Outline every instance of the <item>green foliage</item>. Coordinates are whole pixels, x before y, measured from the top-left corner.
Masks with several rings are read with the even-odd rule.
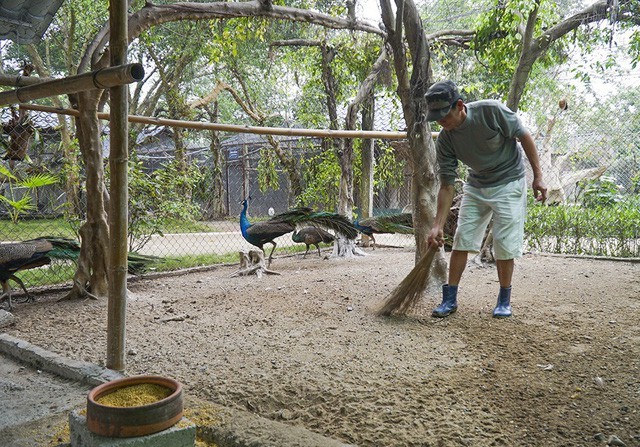
[[[298,198],[299,205],[309,206],[316,209],[320,209],[329,210],[334,208],[338,198],[339,190],[339,184],[341,173],[337,157],[334,151],[329,150],[311,156],[302,158],[301,165],[305,187],[304,191]]]
[[[190,200],[191,192],[197,183],[201,181],[202,173],[194,166],[189,166],[186,172],[182,171],[175,162],[169,163],[151,173],[145,172],[140,162],[130,161],[129,172],[129,251],[139,251],[155,234],[162,235],[164,227],[172,220],[191,222],[195,221],[199,216],[199,207]]]
[[[383,145],[380,152],[377,157],[374,172],[374,185],[377,190],[384,187],[397,187],[405,183],[404,170],[407,161],[398,159],[397,155],[391,146],[387,145]]]
[[[619,193],[621,189],[621,186],[617,184],[616,179],[608,176],[601,176],[599,179],[582,181],[578,185],[581,192],[582,204],[588,208],[597,208],[610,207],[621,201],[622,199]]]
[[[640,257],[640,245],[636,244],[640,236],[640,196],[634,196],[624,201],[616,202],[610,206],[587,208],[578,206],[564,205],[550,207],[533,204],[531,198],[528,210],[528,216],[525,228],[525,233],[529,246],[533,249],[546,252],[609,256],[620,257]]]
[[[640,61],[640,31],[634,31],[631,36],[630,41],[630,45],[629,52],[632,58],[631,64],[633,69],[637,68]]]
[[[38,188],[57,183],[59,179],[53,174],[43,173],[28,175],[21,178],[16,175],[5,165],[0,165],[0,185],[5,194],[0,194],[0,201],[5,204],[8,213],[13,223],[17,223],[21,215],[37,208],[33,198],[37,199],[37,192]]]
[[[520,31],[526,26],[527,19],[537,3],[526,0],[495,0],[491,8],[485,13],[479,15],[475,26],[476,34],[471,47],[483,67],[475,67],[486,74],[479,77],[481,83],[474,86],[483,91],[483,97],[489,97],[506,100],[512,77],[519,60],[522,49],[522,36]],[[539,37],[548,29],[562,20],[562,12],[558,2],[547,0],[541,0],[533,35],[534,38]],[[541,55],[534,66],[534,70],[541,70],[558,64],[566,60],[569,52],[568,48],[569,38],[564,38],[555,42],[548,51]],[[486,88],[491,85],[490,91]]]
[[[260,149],[260,158],[258,164],[258,182],[260,191],[264,193],[269,189],[275,190],[279,189],[279,180],[276,165],[276,160],[272,150],[266,147]]]

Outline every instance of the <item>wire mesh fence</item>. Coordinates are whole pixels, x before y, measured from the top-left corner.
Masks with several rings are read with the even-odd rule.
[[[238,217],[242,200],[250,197],[248,216],[255,223],[302,204],[320,211],[336,211],[341,176],[334,138],[282,136],[177,129],[164,126],[137,126],[130,143],[131,163],[129,186],[130,250],[173,260],[170,269],[237,261],[237,252],[251,247],[241,235]],[[550,207],[530,207],[527,242],[530,249],[554,252],[596,254],[615,256],[639,256],[640,223],[636,216],[640,186],[640,127],[635,109],[629,108],[628,115],[619,113],[613,118],[593,111],[593,104],[569,93],[532,112],[520,114],[536,140],[550,197]],[[6,152],[2,163],[0,241],[14,243],[44,236],[76,238],[86,207],[81,159],[73,135],[73,120],[63,114],[36,111],[4,109],[1,140]],[[395,149],[388,139],[374,140],[373,206],[366,212],[362,155],[368,147],[360,140],[354,141],[354,218],[411,211],[411,173],[406,155]],[[27,287],[67,281],[73,275],[73,262],[66,261],[19,273]],[[614,204],[626,204],[629,214],[616,207],[613,228],[597,228],[586,235],[585,209],[592,210],[589,225],[613,225],[606,220],[599,221],[595,211]],[[412,234],[376,234],[377,246],[415,247]],[[399,110],[382,110],[375,130],[403,130],[403,122],[389,117],[402,115]],[[287,234],[277,239],[276,256],[302,252],[306,249]],[[561,209],[566,215],[551,225],[542,231],[544,215]],[[102,137],[104,156],[108,159],[108,126],[105,120]]]

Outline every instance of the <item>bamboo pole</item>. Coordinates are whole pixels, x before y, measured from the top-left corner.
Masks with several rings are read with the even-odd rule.
[[[130,64],[108,67],[96,71],[49,81],[33,83],[22,81],[23,83],[32,84],[10,91],[0,92],[0,106],[25,102],[56,95],[67,94],[93,89],[105,89],[140,81],[144,76],[144,69],[141,63]],[[20,82],[26,78],[17,77],[15,82]]]
[[[45,82],[56,80],[56,78],[48,77],[27,76],[15,75],[0,74],[0,85],[2,86],[15,87],[13,88],[28,86]]]
[[[111,172],[109,215],[108,308],[107,335],[107,367],[115,370],[124,371],[125,367],[126,325],[128,230],[128,125],[127,117],[128,101],[128,82],[119,82],[109,88],[110,104],[110,147],[109,164]],[[110,65],[114,68],[126,63],[128,40],[127,0],[110,0],[109,5],[110,38],[109,43]]]
[[[128,121],[137,123],[203,130],[209,130],[224,131],[236,133],[248,133],[268,135],[295,136],[342,138],[360,138],[398,140],[407,139],[407,132],[338,130],[286,128],[250,126],[191,121],[167,119],[134,115],[128,115]],[[66,109],[30,104],[19,104],[23,109],[75,116],[79,116],[79,111],[71,109]],[[109,113],[97,113],[100,119],[109,120]],[[432,132],[432,137],[436,138],[439,132]]]

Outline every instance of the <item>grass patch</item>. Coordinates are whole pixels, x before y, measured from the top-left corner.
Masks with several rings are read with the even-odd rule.
[[[54,219],[37,219],[21,220],[14,224],[11,220],[4,219],[0,220],[0,241],[22,241],[44,236],[51,236],[64,237],[74,239],[77,237],[75,232],[68,220],[60,218]]]
[[[78,223],[70,223],[67,219],[61,218],[55,218],[53,219],[29,219],[21,220],[15,223],[7,219],[0,220],[0,241],[22,241],[36,238],[44,236],[49,236],[64,237],[73,239],[77,239],[76,229]],[[172,219],[163,221],[161,227],[161,231],[168,234],[177,233],[214,232],[224,230],[216,227],[215,223],[200,222]]]

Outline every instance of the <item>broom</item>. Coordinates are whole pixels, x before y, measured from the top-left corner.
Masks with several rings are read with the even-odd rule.
[[[404,315],[412,309],[417,303],[428,284],[429,280],[429,273],[435,255],[438,250],[437,245],[430,245],[427,252],[419,261],[405,278],[391,293],[377,312],[377,316],[389,316],[394,313]]]

